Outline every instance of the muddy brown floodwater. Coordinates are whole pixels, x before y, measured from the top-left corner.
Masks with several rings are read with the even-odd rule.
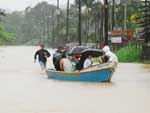
[[[150,113],[150,69],[144,69],[142,64],[135,64],[125,63],[127,64],[119,63],[117,70],[114,75],[111,83],[91,83],[73,82],[69,82],[53,80],[48,80],[46,74],[40,70],[38,63],[34,64],[33,61],[33,57],[34,51],[38,49],[38,47],[19,47],[0,47],[0,113]],[[49,59],[48,66],[51,67],[52,65],[51,59]]]

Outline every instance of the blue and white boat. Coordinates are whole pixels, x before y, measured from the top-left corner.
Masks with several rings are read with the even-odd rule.
[[[116,64],[114,63],[107,63],[105,64],[92,66],[91,68],[86,69],[79,71],[71,72],[67,72],[59,71],[51,70],[47,69],[46,72],[48,76],[49,79],[67,80],[68,81],[78,81],[93,82],[110,82],[113,74],[116,68]]]

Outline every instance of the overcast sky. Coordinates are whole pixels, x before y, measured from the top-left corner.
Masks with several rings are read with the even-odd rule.
[[[20,11],[25,9],[27,6],[31,6],[31,7],[35,6],[38,2],[45,1],[47,1],[52,4],[56,5],[57,4],[57,0],[0,0],[0,8],[1,8],[13,11],[16,10]],[[67,0],[60,0],[60,5],[63,6],[67,3]],[[74,0],[70,0],[70,1],[72,4]]]

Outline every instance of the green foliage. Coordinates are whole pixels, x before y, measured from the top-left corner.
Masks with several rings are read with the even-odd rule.
[[[57,7],[47,3],[49,2],[40,2],[34,7],[27,7],[24,11],[18,12],[20,11],[15,11],[11,13],[7,14],[7,15],[4,20],[4,21],[1,22],[7,32],[10,32],[16,34],[16,38],[13,44],[16,45],[24,44],[32,41],[33,42],[41,41],[48,43],[53,43],[52,38],[54,35],[54,41],[57,46],[57,42],[62,42],[64,41],[61,41],[66,39],[66,28],[67,18],[66,20],[67,15],[66,8],[62,9],[60,9],[59,23],[58,25],[57,19],[58,15],[56,15],[56,11]],[[101,33],[102,29],[101,17],[102,13],[102,3],[99,2],[101,1],[93,0],[81,0],[82,10],[82,41],[87,42],[97,42],[102,35]],[[69,37],[68,42],[77,42],[78,40],[78,10],[78,0],[75,0],[74,4],[71,4],[69,10]],[[132,22],[130,18],[135,14],[137,13],[138,1],[133,2],[130,0],[128,0],[127,7],[127,28],[129,29],[133,29],[136,27],[136,23]],[[120,2],[115,4],[115,21],[116,27],[123,27],[124,16],[123,11],[124,13],[124,6]],[[110,11],[109,22],[110,20],[109,30],[111,30],[111,14],[112,4],[111,2],[109,6]],[[60,36],[59,37],[58,39],[58,32]],[[54,28],[54,33],[53,31]]]
[[[13,38],[14,40],[15,35],[13,33],[9,33],[5,31],[3,27],[0,25],[0,45],[5,44],[7,42],[12,40]]]
[[[51,39],[52,35],[52,19],[57,20],[55,15],[54,17],[52,14],[53,9],[55,9],[57,8],[53,5],[51,5],[46,2],[40,2],[42,3],[38,3],[35,7],[31,8],[32,7],[28,7],[23,11],[15,11],[11,13],[7,14],[7,16],[1,22],[7,32],[10,32],[16,34],[16,39],[11,43],[9,44],[17,45],[21,45],[30,42],[31,40],[36,41],[34,40],[39,40],[39,42],[35,44],[37,44],[41,41],[48,43],[49,42],[46,42],[47,39]],[[54,22],[55,26],[54,26],[56,29],[56,21]],[[48,29],[48,22],[50,23],[49,26],[49,30]],[[49,32],[49,36],[48,37],[48,32]],[[51,17],[53,18],[50,18]]]
[[[126,14],[127,18],[126,23],[127,21],[126,25],[127,23],[127,29],[135,29],[136,27],[136,22],[133,22],[133,20],[131,20],[131,16],[134,16],[132,15],[137,14],[139,5],[140,1],[139,3],[140,0],[115,0],[115,27],[119,27],[123,28],[124,26],[124,22],[125,8],[125,4],[122,2],[126,2],[126,8],[127,8],[126,12],[127,10]],[[109,7],[110,11],[111,12],[109,12],[111,16],[112,14],[112,0],[109,1],[110,3]],[[110,26],[111,24],[112,18],[110,15],[109,21],[110,21]],[[110,29],[111,31],[111,28]]]
[[[117,57],[118,55],[119,62],[140,62],[140,57],[142,50],[142,46],[129,44],[129,45],[123,48],[119,49],[116,53]]]
[[[144,64],[150,64],[150,61],[146,60],[148,61],[144,61]]]

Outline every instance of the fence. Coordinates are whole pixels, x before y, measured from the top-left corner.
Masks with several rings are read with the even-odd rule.
[[[116,48],[114,49],[116,54],[117,54],[118,57],[120,62],[140,62],[141,60],[143,45],[143,40],[137,40],[133,41],[128,42],[130,43],[125,43],[115,47],[113,45],[113,48]]]
[[[117,44],[111,44],[111,47],[113,51],[117,51],[122,48],[125,47],[128,49],[131,48],[137,49],[141,49],[143,47],[144,41],[143,39],[137,39],[139,40],[134,40],[129,42]]]

